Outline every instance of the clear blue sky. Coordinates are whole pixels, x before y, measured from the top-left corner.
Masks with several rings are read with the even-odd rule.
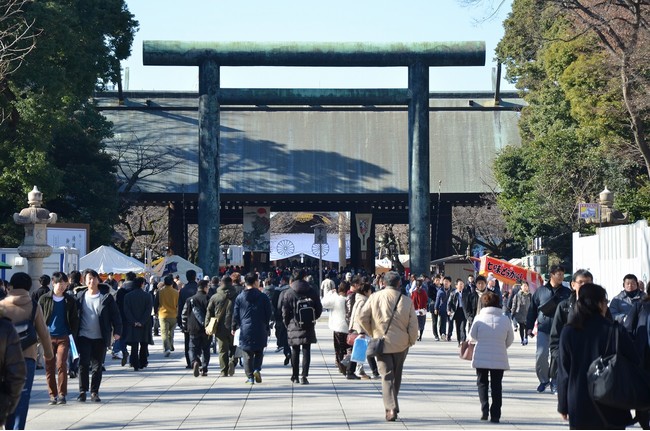
[[[465,68],[432,68],[430,74],[430,91],[445,91],[491,90],[496,45],[503,35],[503,21],[511,9],[512,0],[505,0],[504,5],[494,17],[485,21],[500,0],[484,0],[479,7],[462,7],[463,0],[337,0],[320,1],[306,0],[182,0],[126,0],[129,8],[141,25],[135,39],[131,57],[121,65],[129,69],[128,90],[198,91],[198,67],[142,66],[142,40],[226,41],[313,41],[380,42],[465,41],[480,40],[486,42],[486,66]],[[407,68],[312,68],[222,67],[220,85],[224,88],[405,88],[407,84]],[[502,90],[513,89],[513,86],[502,81]]]

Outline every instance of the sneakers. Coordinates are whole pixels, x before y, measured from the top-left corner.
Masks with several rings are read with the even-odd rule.
[[[200,373],[200,363],[197,361],[195,361],[193,365],[193,373],[194,377],[198,377]]]
[[[551,381],[550,386],[550,391],[552,394],[556,394],[557,392],[557,384],[553,381]]]
[[[117,351],[119,352],[114,352],[112,356],[112,359],[123,359],[123,355],[121,351]]]
[[[441,334],[440,337],[441,340],[443,341],[447,341],[447,336],[445,334]]]
[[[434,336],[435,341],[440,341],[440,337],[436,336],[435,338]]]
[[[547,382],[542,382],[544,383],[540,383],[540,384],[537,388],[537,392],[541,393],[544,392],[549,385],[551,383]]]
[[[370,378],[371,377],[364,373],[359,375],[360,379],[369,380]]]
[[[377,372],[373,372],[372,374],[372,378],[375,379],[380,379],[381,377],[381,375]]]
[[[81,392],[77,398],[77,401],[82,402],[86,402],[87,397],[85,392]]]
[[[259,370],[255,370],[253,374],[255,382],[257,383],[261,383],[262,381],[262,379],[261,374]]]
[[[67,403],[66,398],[65,396],[62,396],[58,398],[57,404],[60,405],[65,405]]]
[[[93,402],[101,402],[101,400],[97,393],[92,393],[91,396],[90,401]]]
[[[305,385],[309,384],[309,382],[307,378],[306,377],[302,377],[300,383],[300,384]]]
[[[171,353],[170,350],[165,350],[164,353],[164,357],[169,357]]]
[[[527,338],[523,340],[522,345],[526,346],[528,344],[528,340]]]
[[[252,378],[248,378],[245,383],[250,385],[254,385],[255,381],[254,382],[254,378],[250,377]]]
[[[49,403],[47,404],[51,405],[55,405],[59,402],[58,401],[57,397],[50,397],[49,399]]]

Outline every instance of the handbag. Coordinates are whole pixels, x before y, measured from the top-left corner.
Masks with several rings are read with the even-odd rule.
[[[400,294],[397,301],[395,305],[390,319],[382,337],[378,338],[373,338],[368,342],[367,353],[366,351],[367,356],[375,356],[383,354],[384,348],[384,340],[387,333],[389,329],[395,314],[398,305],[401,299],[402,295]]]
[[[352,330],[354,331],[349,332],[346,337],[346,344],[349,346],[353,346],[355,342],[355,341],[359,335],[356,331]]]
[[[650,375],[636,363],[619,353],[619,334],[618,323],[613,323],[608,332],[608,339],[605,353],[594,360],[590,365],[587,372],[588,391],[593,401],[606,406],[626,410],[632,409],[639,410],[650,410]],[[608,355],[612,332],[614,331],[614,339],[615,351]]]
[[[218,319],[217,317],[211,317],[205,329],[206,329],[206,333],[209,337],[210,336],[214,335],[217,329]]]
[[[471,361],[473,359],[473,355],[475,344],[471,343],[468,341],[462,341],[460,346],[459,357],[462,359]]]

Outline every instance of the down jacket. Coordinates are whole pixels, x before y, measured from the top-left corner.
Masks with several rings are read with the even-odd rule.
[[[510,369],[508,360],[507,349],[513,342],[514,338],[513,328],[510,319],[502,314],[502,309],[499,307],[484,307],[475,318],[469,333],[470,341],[476,342],[472,362],[472,367],[479,369],[491,369],[506,370]]]
[[[240,328],[239,347],[245,351],[262,351],[267,345],[268,338],[270,327],[270,321],[272,317],[272,310],[271,303],[267,295],[256,288],[247,288],[239,294],[235,300],[232,325],[233,332]]]
[[[379,338],[383,337],[398,299],[402,295],[401,291],[388,287],[380,291],[372,294],[358,315],[357,319],[362,329],[373,338]],[[389,329],[385,336],[384,343],[384,354],[403,352],[416,343],[419,332],[417,319],[412,301],[406,296],[402,296]]]
[[[31,318],[33,301],[28,291],[21,289],[14,289],[9,292],[7,297],[0,301],[0,316],[8,318],[15,324],[27,320]],[[42,345],[45,359],[51,359],[54,355],[51,340],[41,307],[36,304],[37,309],[35,314],[34,325],[38,338]],[[23,351],[24,358],[37,359],[37,344],[34,343]]]
[[[334,332],[347,333],[348,331],[348,324],[346,321],[345,311],[346,297],[333,290],[326,292],[322,302],[322,307],[330,310],[328,322],[328,328]]]
[[[312,298],[316,320],[322,315],[322,305],[319,293],[316,289],[312,289],[308,282],[301,280],[297,280],[292,283],[289,290],[282,296],[282,311],[283,321],[287,329],[288,344],[291,346],[298,346],[306,344],[313,344],[317,342],[315,330],[315,324],[311,325],[307,324],[300,327],[294,317],[294,311],[299,298],[307,296]]]

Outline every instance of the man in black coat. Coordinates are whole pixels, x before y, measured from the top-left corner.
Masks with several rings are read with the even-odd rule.
[[[126,328],[127,323],[124,311],[124,299],[127,293],[129,293],[133,287],[133,279],[134,281],[137,275],[133,272],[128,272],[124,275],[126,280],[123,284],[122,287],[118,289],[115,298],[122,320],[123,327]],[[121,365],[125,366],[128,361],[129,354],[127,348],[127,343],[123,340],[116,340],[113,346],[113,359],[121,359]]]
[[[188,281],[180,291],[179,294],[177,318],[177,324],[182,330],[182,312],[186,301],[197,293],[198,286],[196,280],[196,271],[192,270],[188,270],[186,273],[186,277]],[[189,347],[190,338],[188,333],[184,331],[184,347],[186,363],[186,368],[189,369],[192,367],[189,355],[190,345]]]
[[[308,378],[311,357],[310,350],[311,344],[316,343],[315,322],[320,316],[322,312],[322,305],[318,291],[310,286],[305,280],[306,275],[305,271],[301,269],[294,272],[293,276],[295,280],[291,285],[290,290],[283,296],[281,305],[283,321],[287,329],[288,344],[290,345],[292,350],[291,354],[292,372],[291,382],[299,383],[300,350],[302,349],[303,356],[302,373],[300,380],[300,384],[308,384]],[[305,320],[298,315],[298,302],[304,299],[309,301],[309,305],[313,308],[313,321]]]
[[[148,366],[148,348],[148,344],[153,344],[151,315],[153,308],[153,300],[151,295],[143,290],[145,279],[141,277],[137,277],[131,282],[128,293],[124,296],[123,313],[124,320],[125,340],[124,345],[131,345],[130,365],[137,371]],[[126,362],[123,357],[123,364]]]
[[[549,280],[545,285],[538,288],[533,295],[529,309],[526,324],[528,335],[531,339],[533,336],[533,329],[537,320],[537,331],[538,329],[536,348],[536,373],[540,383],[537,389],[538,392],[544,392],[546,388],[550,385],[553,393],[557,391],[555,381],[551,381],[551,377],[556,377],[550,375],[549,351],[550,343],[550,334],[552,323],[558,304],[563,300],[569,298],[571,291],[562,284],[564,278],[565,268],[559,265],[551,265],[549,273]]]
[[[205,325],[208,303],[207,293],[209,280],[201,280],[198,285],[198,290],[196,294],[185,301],[182,313],[182,326],[184,333],[188,334],[189,338],[189,357],[193,370],[194,377],[198,377],[199,373],[203,376],[207,376],[208,367],[210,358],[211,337],[206,334]]]

